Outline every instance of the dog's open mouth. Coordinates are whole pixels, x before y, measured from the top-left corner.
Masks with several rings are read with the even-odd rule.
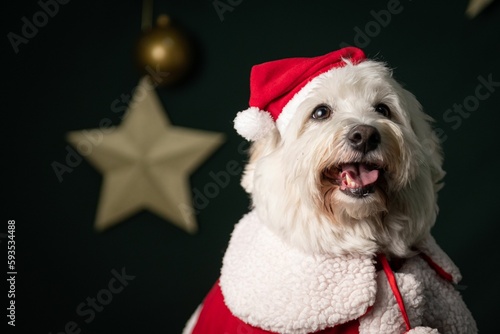
[[[378,181],[382,178],[383,168],[376,164],[355,162],[357,163],[344,163],[329,169],[324,173],[327,177],[339,186],[339,188],[344,194],[358,198],[364,197],[374,192]]]

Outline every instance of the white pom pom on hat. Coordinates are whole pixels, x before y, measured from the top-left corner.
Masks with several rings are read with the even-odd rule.
[[[261,139],[275,127],[274,121],[270,113],[266,111],[263,111],[256,107],[251,107],[243,111],[238,112],[236,117],[234,120],[234,127],[239,134],[246,139],[250,141],[255,141]]]
[[[255,141],[265,137],[275,126],[282,133],[295,112],[295,108],[285,108],[297,94],[307,86],[316,77],[334,68],[343,67],[347,60],[354,65],[366,59],[364,52],[356,47],[347,47],[321,56],[309,58],[290,58],[272,61],[253,66],[250,77],[250,93],[249,108],[239,112],[234,120],[234,127],[241,136],[250,141]]]

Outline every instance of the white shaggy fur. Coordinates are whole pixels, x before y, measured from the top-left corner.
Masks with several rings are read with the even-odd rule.
[[[403,88],[393,79],[391,70],[379,62],[368,60],[355,65],[348,63],[345,67],[333,69],[315,78],[300,93],[300,100],[292,98],[297,107],[288,117],[287,124],[273,129],[264,137],[254,142],[249,163],[246,168],[242,184],[252,197],[254,207],[260,219],[291,245],[307,252],[340,255],[356,253],[369,255],[379,252],[401,257],[412,255],[412,248],[420,243],[433,225],[437,214],[437,192],[444,173],[441,168],[442,160],[439,145],[430,125],[431,118],[423,113],[420,105],[414,96]],[[353,198],[339,191],[337,185],[328,182],[321,176],[324,170],[345,162],[358,161],[365,159],[383,164],[386,170],[383,176],[387,184],[385,191],[378,190],[364,198]],[[346,139],[347,132],[358,124],[372,125],[380,132],[381,142],[377,149],[369,152],[364,156],[350,147]],[[312,120],[311,114],[315,107],[321,104],[329,106],[333,110],[331,118],[323,120]],[[374,111],[374,106],[384,102],[391,110],[391,117],[387,118]]]

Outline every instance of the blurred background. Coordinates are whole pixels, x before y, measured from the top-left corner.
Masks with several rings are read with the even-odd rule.
[[[178,333],[219,275],[221,260],[234,225],[248,209],[249,202],[235,175],[197,210],[198,233],[192,235],[150,211],[140,211],[101,233],[93,229],[103,177],[85,158],[65,173],[56,173],[54,161],[67,166],[68,144],[65,135],[70,131],[97,128],[105,118],[118,127],[128,102],[142,75],[134,57],[142,30],[142,1],[68,1],[42,0],[9,2],[2,13],[4,69],[2,99],[7,102],[2,109],[3,193],[3,220],[0,236],[3,264],[7,261],[7,219],[16,220],[16,327],[12,332],[65,333]],[[464,277],[462,294],[483,333],[496,333],[499,292],[499,202],[498,153],[500,110],[500,4],[497,0],[472,19],[464,15],[469,1],[345,1],[181,0],[163,1],[153,2],[152,17],[167,13],[192,44],[195,57],[187,75],[177,85],[157,87],[156,92],[173,125],[225,134],[225,142],[192,173],[189,181],[193,196],[215,181],[212,175],[226,170],[228,163],[241,168],[247,160],[241,149],[247,146],[231,127],[236,112],[246,108],[249,95],[249,71],[253,64],[286,57],[321,55],[347,44],[362,47],[369,57],[388,62],[395,70],[395,77],[417,96],[427,112],[436,119],[435,128],[444,145],[446,184],[439,197],[440,214],[433,232],[439,243],[460,268]],[[8,286],[2,283],[2,310],[6,311]],[[8,272],[2,264],[2,278]],[[9,320],[2,314],[2,326]]]

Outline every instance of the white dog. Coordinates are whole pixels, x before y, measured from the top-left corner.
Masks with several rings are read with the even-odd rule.
[[[320,57],[283,59],[254,66],[251,75],[250,108],[238,114],[234,125],[239,134],[253,142],[250,158],[241,183],[252,198],[254,208],[236,226],[224,258],[220,278],[186,326],[184,333],[222,334],[227,333],[413,333],[477,333],[475,322],[454,286],[460,279],[460,272],[429,235],[437,214],[437,195],[443,175],[441,151],[427,116],[414,96],[398,84],[385,64],[367,59],[358,48],[345,48]]]

